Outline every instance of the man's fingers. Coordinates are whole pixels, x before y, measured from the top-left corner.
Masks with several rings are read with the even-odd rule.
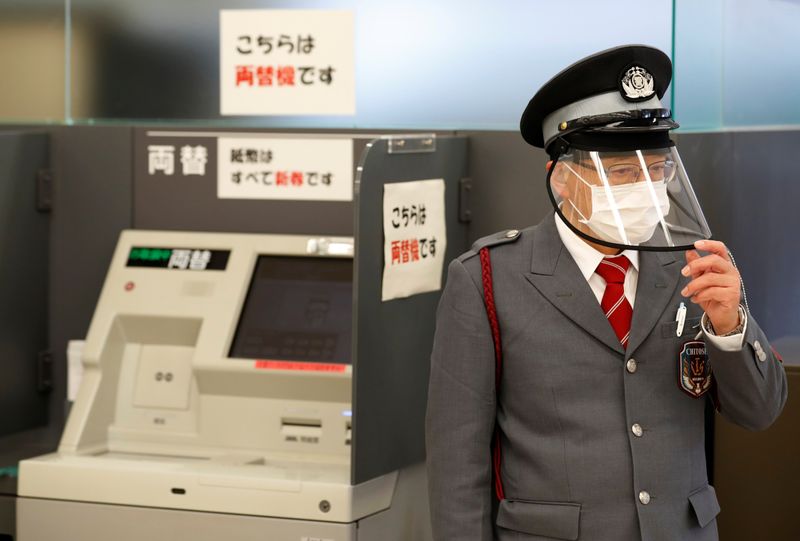
[[[738,282],[735,277],[727,274],[713,273],[706,273],[690,281],[680,293],[686,297],[692,297],[705,289],[715,287],[738,288]]]
[[[682,271],[683,276],[687,276],[691,275],[695,277],[700,274],[708,272],[725,273],[733,272],[734,268],[729,261],[715,254],[706,256],[690,261],[689,261]]]
[[[699,240],[694,243],[695,248],[718,255],[727,261],[729,257],[727,248],[725,244],[719,241],[709,240]]]
[[[687,264],[692,262],[700,258],[701,257],[697,251],[695,250],[688,250],[685,252],[685,256]]]
[[[736,297],[732,295],[730,289],[726,287],[708,287],[699,292],[691,297],[690,301],[697,304],[713,301],[720,303],[726,307],[739,306]]]
[[[701,257],[696,250],[686,250],[685,254],[687,265],[682,272],[686,276],[690,275],[695,279],[698,275],[692,272],[691,267],[691,263],[697,260]]]

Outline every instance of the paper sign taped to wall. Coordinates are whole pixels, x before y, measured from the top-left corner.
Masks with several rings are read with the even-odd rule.
[[[288,200],[351,201],[353,197],[353,139],[271,138],[219,137],[217,145],[217,196],[222,199],[265,199]]]
[[[353,13],[348,11],[304,10],[220,10],[220,69],[221,115],[355,115],[355,58]]]
[[[383,223],[384,227],[384,268],[382,288],[382,300],[386,301],[440,289],[444,259],[446,251],[445,186],[443,179],[390,183],[384,185]]]

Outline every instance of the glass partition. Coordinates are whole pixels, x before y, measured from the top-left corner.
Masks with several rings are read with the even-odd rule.
[[[535,90],[562,67],[590,53],[624,43],[644,43],[658,47],[673,56],[676,75],[665,105],[673,107],[683,131],[800,124],[800,109],[794,97],[800,80],[800,34],[795,29],[800,18],[800,2],[787,0],[653,0],[649,2],[572,0],[556,3],[510,0],[473,2],[408,0],[402,4],[361,0],[120,0],[0,0],[0,122],[130,123],[135,122],[292,128],[467,129],[516,130],[520,113]],[[345,116],[220,116],[219,13],[221,9],[273,9],[349,10],[355,14],[356,114]]]
[[[675,0],[675,25],[674,50],[675,78],[673,84],[675,113],[683,131],[716,130],[738,127],[800,125],[800,105],[797,98],[800,81],[800,34],[797,29],[800,18],[800,2],[790,0]]]
[[[61,0],[61,9],[67,8],[70,18],[67,108],[60,113],[67,122],[83,123],[129,121],[273,127],[443,129],[516,129],[521,112],[536,89],[564,66],[588,54],[623,43],[646,43],[670,52],[672,0],[598,2],[589,0],[549,3],[520,0],[478,0],[474,2],[409,0],[401,4],[363,0],[140,0],[65,0]],[[292,116],[224,117],[220,115],[219,66],[219,9],[271,9],[351,9],[355,17],[356,83],[356,114],[352,116]],[[0,18],[5,18],[7,0],[0,0]]]
[[[86,51],[93,93],[88,99],[74,90],[81,77],[73,71],[73,113],[76,121],[108,119],[204,120],[218,124],[293,127],[448,129],[463,128],[516,129],[521,111],[536,89],[563,66],[587,54],[620,43],[619,19],[628,18],[653,20],[651,25],[625,25],[625,41],[649,43],[670,51],[672,3],[668,0],[649,2],[647,8],[632,0],[608,2],[573,1],[569,13],[578,12],[582,16],[566,18],[563,4],[516,0],[499,2],[483,0],[477,2],[409,0],[401,4],[363,0],[259,0],[174,0],[166,3],[160,0],[71,0],[74,33],[85,32],[94,46]],[[223,117],[219,115],[219,9],[351,9],[355,16],[356,83],[356,112],[355,116]],[[81,99],[87,107],[77,106]]]
[[[65,0],[0,0],[0,75],[0,121],[21,123],[28,122],[61,122],[65,117]]]

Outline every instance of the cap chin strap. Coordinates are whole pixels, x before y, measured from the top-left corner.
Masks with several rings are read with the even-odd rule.
[[[645,109],[621,111],[580,117],[576,119],[563,122],[558,126],[560,136],[567,135],[576,131],[605,127],[610,128],[660,128],[665,131],[680,126],[672,120],[671,109],[662,108],[656,109]]]
[[[647,133],[663,133],[679,127],[678,123],[672,120],[671,110],[664,108],[655,108],[651,109],[638,109],[584,116],[572,120],[561,122],[558,126],[558,132],[545,146],[551,158],[555,155],[565,154],[571,145],[566,139],[570,136],[581,134],[589,134],[621,136],[625,134],[631,135]],[[604,141],[603,150],[615,150],[613,141]],[[626,140],[620,142],[620,146],[628,147],[634,141]],[[658,146],[663,145],[664,141],[659,141]],[[640,144],[634,144],[638,148]]]

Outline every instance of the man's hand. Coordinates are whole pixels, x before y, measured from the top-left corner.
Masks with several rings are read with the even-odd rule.
[[[684,276],[691,276],[692,279],[681,292],[682,296],[689,297],[692,302],[700,305],[707,315],[717,335],[724,335],[739,326],[739,307],[741,296],[739,273],[730,260],[726,246],[721,241],[701,240],[694,243],[695,248],[711,253],[702,258],[695,249],[686,252],[687,265],[681,271]]]

